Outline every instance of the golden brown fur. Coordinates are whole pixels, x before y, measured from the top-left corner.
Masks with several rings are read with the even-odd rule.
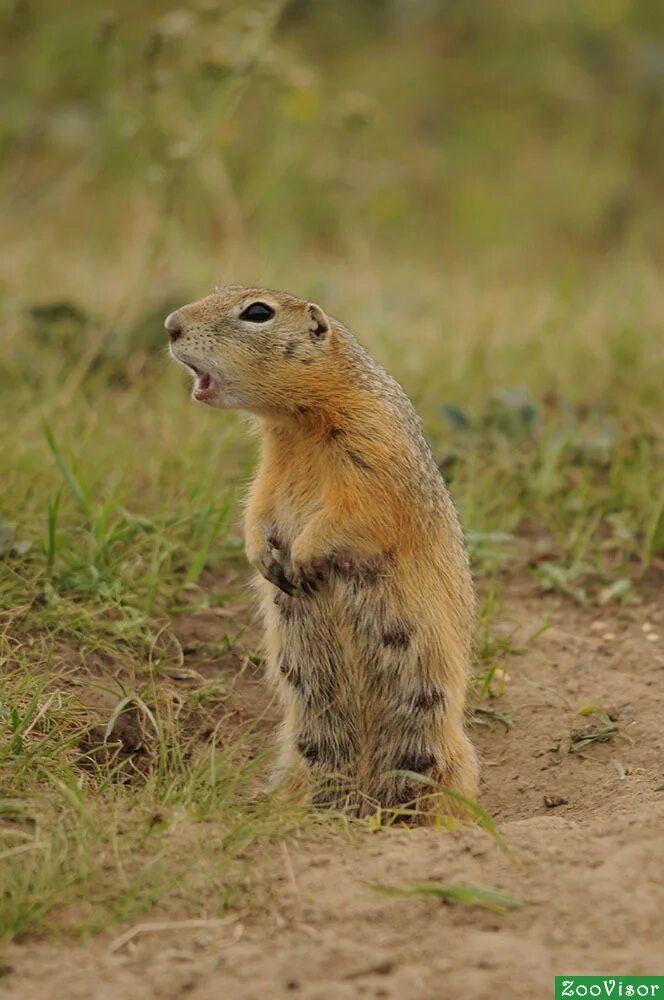
[[[307,771],[318,802],[351,802],[355,808],[396,807],[432,794],[432,787],[412,777],[414,771],[472,798],[477,792],[477,760],[462,727],[474,608],[473,588],[456,512],[423,435],[420,421],[403,391],[342,326],[313,304],[284,293],[235,286],[217,291],[167,318],[175,359],[198,370],[196,396],[217,407],[240,406],[257,415],[261,432],[261,456],[246,508],[246,550],[249,561],[259,569],[258,587],[265,625],[268,675],[282,702],[284,711],[277,779]],[[259,302],[275,315],[256,323],[240,317],[249,304]]]

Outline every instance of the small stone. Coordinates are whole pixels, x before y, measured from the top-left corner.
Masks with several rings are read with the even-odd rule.
[[[559,795],[544,795],[543,797],[544,805],[549,809],[556,808],[562,805],[568,804],[568,799]]]
[[[602,640],[606,642],[611,642],[615,641],[616,637],[615,633],[609,631],[602,634]]]
[[[650,642],[655,642],[659,641],[659,635],[653,632],[648,632],[650,633],[646,634],[646,639]]]

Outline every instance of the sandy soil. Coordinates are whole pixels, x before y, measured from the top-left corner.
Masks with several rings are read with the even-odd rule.
[[[562,600],[539,597],[527,585],[510,588],[505,625],[521,651],[509,654],[504,693],[485,705],[510,717],[512,728],[490,720],[473,730],[484,759],[482,801],[523,863],[519,869],[483,830],[396,829],[346,838],[342,835],[277,848],[261,864],[277,879],[272,904],[263,915],[233,914],[222,924],[137,934],[130,943],[112,950],[123,929],[110,932],[87,946],[29,942],[11,946],[3,959],[14,969],[0,984],[8,997],[71,998],[283,998],[441,998],[535,1000],[553,996],[553,974],[664,974],[664,618],[664,606],[654,601],[629,609],[583,611]],[[525,908],[500,916],[482,910],[448,906],[428,897],[391,898],[378,894],[372,885],[399,886],[426,880],[497,888],[525,900]],[[570,733],[592,723],[576,713],[587,704],[607,708],[619,733],[607,742],[590,742],[578,753],[567,752]],[[238,681],[235,695],[249,714],[262,712],[264,695],[255,675],[249,670]],[[209,677],[214,665],[200,666]],[[230,660],[221,669],[238,670]]]

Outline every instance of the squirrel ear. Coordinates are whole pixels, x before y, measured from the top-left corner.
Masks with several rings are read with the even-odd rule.
[[[308,303],[307,308],[308,329],[313,339],[318,340],[323,340],[329,331],[330,327],[329,321],[322,309],[317,305],[313,303]]]

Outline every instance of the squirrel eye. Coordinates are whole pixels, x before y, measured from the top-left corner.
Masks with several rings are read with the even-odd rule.
[[[266,322],[274,317],[275,313],[274,309],[265,303],[261,302],[253,302],[246,307],[240,314],[240,319],[251,322],[258,323]]]

